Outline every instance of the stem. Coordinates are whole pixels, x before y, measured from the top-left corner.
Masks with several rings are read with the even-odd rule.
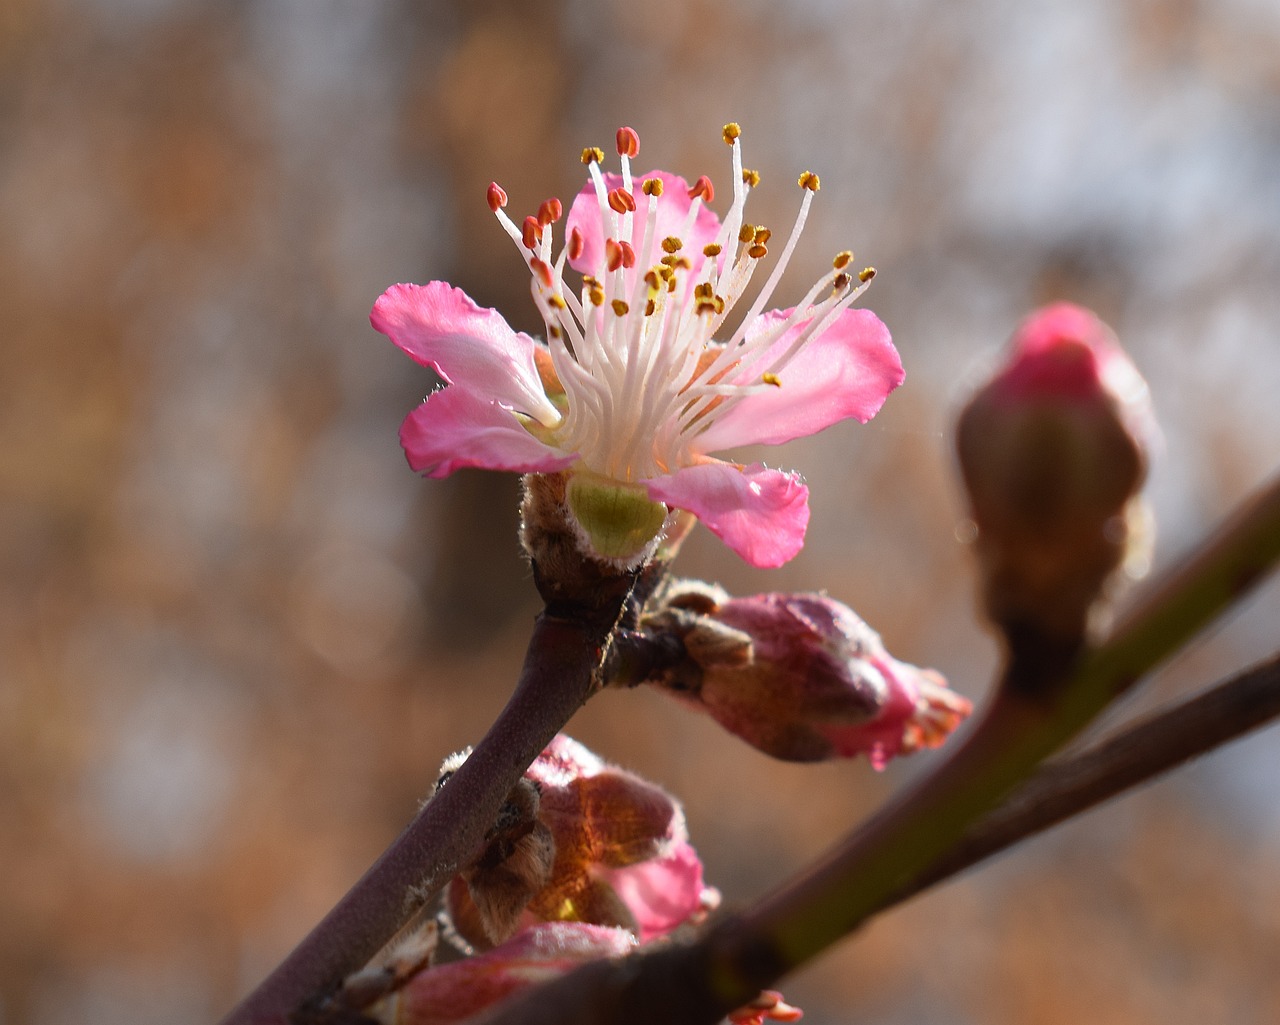
[[[564,619],[543,612],[535,622],[522,673],[511,699],[471,755],[376,862],[300,944],[224,1021],[222,1025],[281,1025],[307,999],[336,987],[343,977],[364,965],[401,926],[413,909],[409,895],[436,892],[477,852],[512,786],[593,691],[597,667],[617,612],[613,619],[602,617]]]

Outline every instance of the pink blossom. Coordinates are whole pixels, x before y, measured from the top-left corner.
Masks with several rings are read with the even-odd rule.
[[[444,282],[393,285],[372,310],[371,323],[417,361],[433,368],[448,382],[405,419],[400,437],[412,468],[436,478],[467,466],[535,474],[568,471],[593,485],[694,514],[741,556],[756,566],[779,566],[799,552],[808,522],[807,489],[795,473],[715,459],[709,454],[750,444],[776,444],[820,431],[846,418],[867,421],[905,376],[887,329],[871,312],[850,308],[875,271],[857,272],[844,252],[795,307],[765,312],[804,226],[818,183],[817,175],[801,175],[802,199],[797,219],[767,280],[734,328],[727,321],[769,249],[770,231],[744,222],[744,205],[759,176],[742,167],[738,127],[724,130],[733,156],[733,198],[723,222],[707,207],[714,191],[705,177],[690,187],[683,178],[660,170],[633,176],[629,159],[638,152],[638,138],[630,128],[618,131],[621,174],[604,174],[599,149],[583,152],[591,179],[571,205],[562,247],[553,248],[554,226],[564,213],[558,200],[549,200],[520,227],[505,214],[506,193],[491,185],[489,205],[518,246],[531,272],[533,298],[546,323],[546,345],[511,329],[502,317]],[[648,556],[653,544],[602,554],[630,566]],[[580,275],[580,288],[565,287],[566,264]],[[592,525],[578,522],[590,554]]]

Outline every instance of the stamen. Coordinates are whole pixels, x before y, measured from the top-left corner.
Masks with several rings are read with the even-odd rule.
[[[621,265],[628,269],[633,268],[636,264],[636,256],[632,246],[629,242],[623,241],[619,243],[622,255]]]
[[[740,243],[747,244],[753,243],[755,239],[756,227],[749,224],[743,224],[738,233],[738,240]]]
[[[751,169],[744,169],[742,172],[742,181],[750,188],[754,188],[759,186],[761,179],[759,172]]]
[[[782,383],[778,376],[771,372],[766,372],[760,377],[763,383],[776,387],[781,387]]]
[[[636,208],[636,201],[630,192],[622,188],[615,188],[608,193],[608,201],[611,208],[617,213],[622,214],[634,212]]]
[[[620,299],[614,299],[611,304],[614,313],[619,317],[625,317],[629,311],[629,307],[627,303]]]
[[[608,238],[605,242],[606,268],[610,271],[617,271],[623,264],[623,256],[620,244],[612,238]]]
[[[550,289],[553,284],[553,277],[551,267],[541,259],[535,258],[530,261],[531,268],[542,283],[544,287]]]
[[[639,139],[638,134],[633,128],[623,126],[619,128],[616,135],[617,152],[621,156],[632,158],[637,157],[639,150]]]
[[[799,176],[798,185],[802,188],[815,192],[820,189],[820,179],[818,175],[810,171],[806,171]]]
[[[877,273],[875,267],[865,267],[858,275],[860,282],[865,283],[869,282]]]
[[[645,179],[642,185],[642,191],[646,196],[659,197],[663,194],[663,183],[661,179],[653,178]]]
[[[712,258],[719,255],[723,248],[718,244],[713,243],[705,246],[703,250],[704,257]]]
[[[688,190],[688,195],[691,199],[700,197],[705,202],[712,202],[714,199],[714,187],[709,177],[702,174]]]
[[[587,147],[582,150],[580,161],[585,165],[596,164],[602,163],[604,156],[603,150],[597,147]]]
[[[722,133],[724,141],[731,146],[741,135],[742,131],[740,125],[735,122],[730,122],[723,127]]]
[[[766,246],[759,244],[753,244],[747,251],[747,255],[753,259],[760,259],[767,255],[768,251]]]
[[[849,265],[852,260],[854,255],[851,251],[846,250],[837,254],[833,260],[833,267],[837,270],[842,270]]]
[[[673,236],[669,236],[663,240],[661,244],[664,251],[668,255],[677,253],[683,246],[682,240]]]
[[[525,247],[531,250],[536,249],[542,237],[542,226],[536,217],[529,216],[524,219],[522,236]]]
[[[508,199],[506,192],[495,182],[491,182],[488,187],[487,194],[487,201],[491,211],[495,213],[500,209],[507,205]]]
[[[585,241],[579,229],[575,226],[570,233],[567,248],[569,259],[576,262],[582,256],[585,246]]]
[[[563,207],[561,201],[557,198],[553,197],[544,201],[539,208],[537,218],[540,225],[545,226],[559,221],[563,213]]]

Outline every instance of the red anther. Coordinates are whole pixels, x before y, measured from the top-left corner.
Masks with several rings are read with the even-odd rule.
[[[557,222],[563,214],[563,207],[561,201],[557,198],[553,197],[544,201],[539,208],[537,219],[540,225],[545,226]]]
[[[617,271],[623,264],[623,250],[620,244],[614,239],[606,239],[605,244],[606,266],[609,271]]]
[[[491,182],[488,187],[487,194],[487,200],[491,211],[496,212],[507,205],[508,199],[506,192],[495,182]]]
[[[575,261],[581,258],[585,245],[584,239],[579,229],[575,226],[570,233],[568,241],[568,255],[569,259]]]
[[[629,269],[635,266],[637,261],[634,250],[630,243],[623,241],[619,243],[622,255],[622,266]]]
[[[531,267],[544,287],[551,288],[553,281],[553,275],[551,267],[545,262],[538,258],[531,259]]]
[[[701,195],[704,202],[711,202],[714,198],[714,188],[712,182],[707,176],[704,175],[699,177],[692,187],[689,188],[688,194],[691,199]]]
[[[608,193],[608,204],[617,213],[622,214],[635,211],[636,205],[634,198],[631,193],[620,187],[612,190]]]
[[[639,139],[638,134],[634,129],[625,126],[619,128],[616,136],[617,152],[622,156],[633,158],[637,156],[639,151]]]
[[[524,245],[531,250],[536,248],[541,239],[542,233],[542,226],[536,217],[532,216],[527,216],[524,221],[522,234]]]

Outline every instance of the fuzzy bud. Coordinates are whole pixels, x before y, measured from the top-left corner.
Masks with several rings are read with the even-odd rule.
[[[788,761],[813,761],[864,754],[878,770],[893,757],[940,745],[972,709],[969,701],[949,690],[940,674],[897,661],[886,651],[878,635],[848,607],[822,594],[769,594],[726,600],[704,614],[680,613],[684,646],[694,668],[677,669],[658,682],[678,698],[711,715],[725,728],[771,756]]]
[[[1107,581],[1127,557],[1134,564],[1150,539],[1135,497],[1147,473],[1148,452],[1157,434],[1145,383],[1108,328],[1091,311],[1062,302],[1033,313],[1015,333],[1008,360],[996,376],[974,396],[962,413],[957,428],[957,450],[977,532],[976,543],[987,613],[1016,648],[1022,639],[1035,638],[1070,645],[1082,639]]]

